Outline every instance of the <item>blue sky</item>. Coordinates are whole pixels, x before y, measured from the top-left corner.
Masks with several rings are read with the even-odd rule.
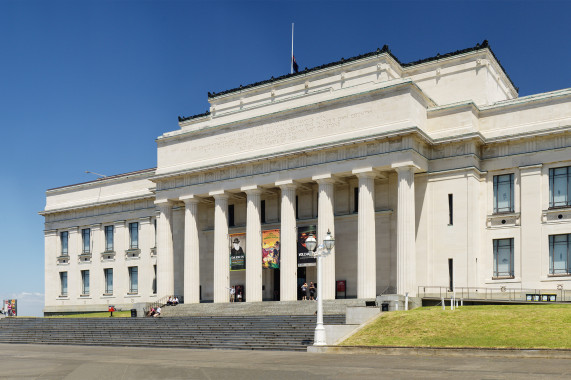
[[[201,113],[208,109],[207,92],[224,90],[288,73],[290,67],[291,23],[295,21],[295,56],[301,68],[311,67],[368,52],[387,44],[402,63],[473,46],[486,38],[522,96],[571,87],[571,22],[571,2],[561,1],[398,1],[126,1],[0,1],[0,126],[4,143],[0,152],[3,172],[0,189],[4,212],[0,227],[0,298],[18,297],[21,314],[40,315],[43,301],[43,218],[36,213],[45,207],[45,189],[96,179],[85,170],[109,175],[153,167],[156,163],[156,136],[178,128],[177,117]]]

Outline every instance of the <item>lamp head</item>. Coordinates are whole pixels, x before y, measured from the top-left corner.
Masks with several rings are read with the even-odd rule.
[[[323,240],[323,244],[328,251],[332,249],[334,249],[333,248],[335,244],[335,240],[333,236],[331,234],[329,230],[328,230],[327,234],[324,238]]]
[[[307,247],[308,251],[313,252],[315,249],[317,245],[317,242],[314,236],[313,235],[309,235],[305,242],[306,246],[306,249]]]

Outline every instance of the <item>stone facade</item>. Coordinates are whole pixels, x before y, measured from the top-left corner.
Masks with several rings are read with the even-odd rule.
[[[570,257],[555,259],[550,250],[554,237],[571,234],[571,201],[553,202],[553,191],[561,191],[561,183],[553,184],[554,168],[571,167],[571,89],[521,97],[486,42],[476,47],[404,65],[385,48],[376,52],[217,94],[209,94],[210,113],[179,119],[179,129],[159,136],[157,168],[100,179],[92,182],[48,190],[45,217],[46,312],[95,308],[108,304],[121,305],[152,301],[170,294],[184,296],[186,302],[228,302],[228,288],[233,285],[245,285],[245,301],[297,299],[299,281],[316,281],[316,267],[297,267],[296,228],[316,224],[319,242],[329,230],[337,239],[333,253],[324,259],[323,298],[335,299],[335,280],[347,280],[347,297],[372,298],[383,293],[418,295],[420,287],[449,287],[452,267],[455,287],[509,287],[543,289],[571,287]],[[261,231],[280,228],[281,270],[261,269]],[[246,271],[229,271],[229,234],[247,233]],[[106,228],[114,227],[113,253],[106,250]],[[113,292],[106,292],[105,269],[113,269]],[[137,290],[132,287],[133,268],[137,267]],[[89,271],[89,290],[85,291],[84,271]],[[61,281],[67,281],[67,291],[64,295]],[[137,233],[137,247],[131,246]]]

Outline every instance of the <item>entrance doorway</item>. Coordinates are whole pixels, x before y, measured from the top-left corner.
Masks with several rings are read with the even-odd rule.
[[[274,274],[273,289],[273,300],[275,301],[279,301],[280,299],[280,269],[273,269]]]
[[[301,289],[302,285],[306,282],[306,267],[298,267],[297,272],[297,300],[301,300],[303,296]]]

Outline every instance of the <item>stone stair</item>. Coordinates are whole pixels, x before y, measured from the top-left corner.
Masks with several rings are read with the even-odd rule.
[[[312,315],[285,315],[235,316],[196,316],[160,318],[7,318],[0,320],[0,343],[13,343],[118,346],[164,347],[214,349],[248,349],[306,351],[307,346],[313,344],[313,339],[316,317]],[[345,324],[345,314],[324,315],[324,324]]]
[[[315,315],[317,308],[317,301],[265,301],[263,302],[245,302],[221,303],[180,304],[176,306],[166,306],[162,308],[162,317],[168,317],[197,316],[251,316],[274,315]],[[323,301],[324,315],[336,315],[345,314],[347,306],[365,306],[367,301],[375,301],[375,299],[337,299]]]

